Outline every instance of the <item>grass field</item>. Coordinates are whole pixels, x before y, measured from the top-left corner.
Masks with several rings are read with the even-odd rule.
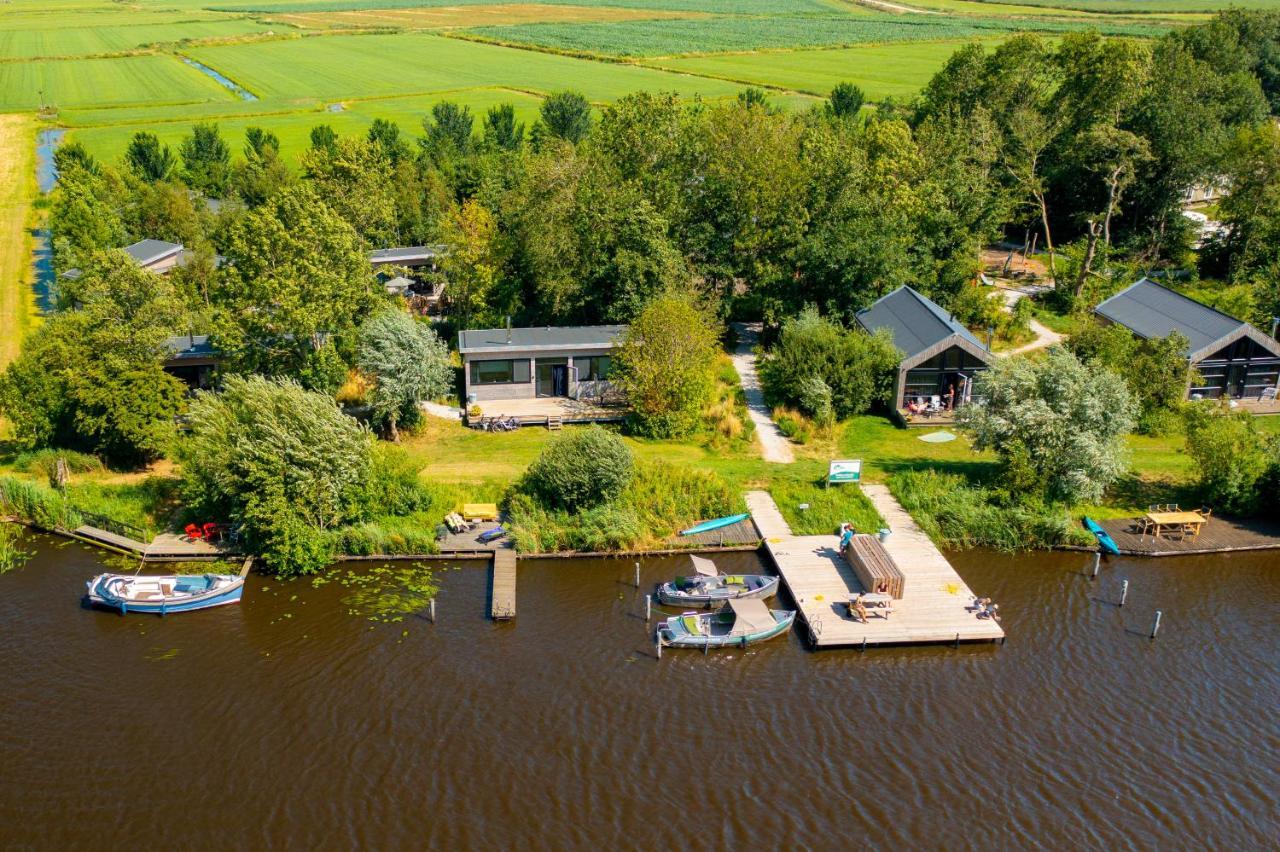
[[[1232,0],[1228,3],[1221,3],[1210,0],[1020,0],[1021,5],[1039,7],[1047,10],[1064,9],[1111,14],[1140,14],[1194,12],[1211,12],[1231,7],[1246,9],[1280,9],[1280,0]]]
[[[735,0],[555,0],[558,5],[597,7],[604,6],[632,9],[760,15],[775,14],[781,9],[788,12],[827,11],[842,6],[841,0]],[[242,12],[325,12],[366,9],[458,7],[494,4],[494,0],[257,0],[210,0],[202,4],[205,8]]]
[[[850,81],[861,87],[872,100],[913,95],[938,71],[949,56],[966,42],[943,42],[873,45],[841,49],[737,54],[652,60],[645,64],[686,73],[706,75],[745,84],[780,87],[823,97],[839,82]]]
[[[213,118],[234,152],[241,148],[244,129],[250,126],[267,127],[280,138],[282,153],[287,159],[294,160],[309,147],[310,129],[319,124],[329,124],[339,135],[363,135],[376,118],[395,121],[410,138],[420,135],[422,119],[428,115],[432,105],[441,100],[451,100],[470,108],[479,130],[481,118],[489,108],[501,103],[511,103],[516,107],[517,120],[530,124],[536,119],[541,99],[521,92],[499,89],[470,89],[415,97],[379,99],[349,102],[342,112],[328,112],[319,101],[306,110],[281,113],[255,113]],[[82,143],[99,157],[114,162],[121,157],[133,133],[141,129],[153,132],[165,143],[175,148],[190,131],[193,119],[148,122],[135,119],[125,124],[92,126],[70,130],[68,138]]]
[[[165,54],[103,59],[48,60],[0,63],[0,111],[35,110],[43,101],[60,107],[122,105],[142,103],[171,104],[232,99],[233,95],[210,78],[184,64],[174,56]]]
[[[201,48],[186,51],[195,59],[215,69],[264,99],[284,100],[304,97],[337,99],[348,96],[402,95],[501,85],[542,94],[573,87],[597,102],[610,101],[635,90],[675,91],[682,95],[721,96],[735,92],[737,88],[719,81],[670,74],[652,69],[610,64],[529,51],[519,51],[423,33],[387,35],[331,36]]]
[[[187,20],[159,23],[112,26],[68,28],[63,27],[20,30],[0,29],[0,59],[82,56],[127,52],[152,44],[238,36],[269,31],[272,27],[246,18],[230,18],[226,20]]]
[[[29,284],[31,257],[30,237],[28,230],[31,212],[31,202],[35,192],[34,163],[34,145],[35,123],[31,116],[14,114],[0,115],[0,331],[0,368],[17,356],[23,336],[31,326],[34,315],[34,302]]]
[[[349,11],[271,14],[265,20],[276,21],[300,28],[309,29],[389,27],[413,29],[431,29],[545,22],[606,22],[643,19],[700,16],[705,13],[667,11],[655,9],[630,9],[607,6],[594,7],[529,3],[502,4],[400,9],[372,9]]]
[[[1057,32],[1088,27],[1110,34],[1150,37],[1161,34],[1165,28],[1143,24],[1077,23],[1062,21],[1004,20],[946,16],[869,14],[864,17],[846,14],[821,16],[722,17],[700,20],[655,20],[606,23],[550,23],[472,28],[468,33],[498,42],[593,54],[646,57],[787,48],[824,47],[980,38],[1022,30]]]

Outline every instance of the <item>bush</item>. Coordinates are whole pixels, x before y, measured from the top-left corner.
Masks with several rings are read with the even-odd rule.
[[[1093,543],[1090,537],[1071,518],[1066,509],[1033,502],[1002,503],[999,494],[971,484],[962,476],[926,470],[898,473],[889,478],[890,488],[902,505],[933,540],[942,545],[955,548],[987,547],[1005,551],[1052,547],[1067,544],[1085,545]]]
[[[631,481],[634,464],[631,451],[619,437],[597,426],[563,433],[547,445],[526,473],[520,487],[548,508],[574,510],[584,509],[616,499]]]
[[[809,443],[815,436],[815,429],[813,424],[801,413],[786,407],[773,408],[772,418],[782,434],[789,439],[800,445]]]
[[[1186,450],[1199,467],[1199,482],[1203,499],[1216,508],[1233,513],[1249,514],[1262,507],[1260,496],[1264,476],[1280,462],[1280,443],[1263,435],[1251,414],[1218,408],[1214,402],[1189,405],[1186,414]]]
[[[896,372],[901,356],[887,334],[868,335],[862,332],[846,330],[810,307],[784,324],[778,343],[760,367],[767,397],[772,404],[796,407],[819,420],[824,416],[824,398],[829,396],[834,415],[843,418],[866,412],[875,404],[887,405],[891,402]],[[828,392],[823,393],[816,381],[824,383]]]
[[[34,474],[52,481],[56,470],[58,459],[64,459],[71,474],[93,473],[102,471],[104,466],[101,460],[96,456],[71,450],[51,449],[43,449],[32,452],[20,453],[13,461],[12,466],[17,470]]]
[[[833,398],[831,389],[823,379],[815,374],[801,379],[797,391],[797,402],[803,411],[813,418],[818,425],[829,426],[834,422]]]

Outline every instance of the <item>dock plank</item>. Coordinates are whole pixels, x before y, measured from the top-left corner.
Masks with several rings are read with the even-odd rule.
[[[491,591],[491,617],[496,620],[504,620],[514,618],[516,614],[516,593],[517,559],[515,551],[510,547],[495,549],[492,566]]]
[[[849,614],[847,604],[850,595],[865,590],[847,561],[839,553],[837,536],[766,535],[765,547],[807,624],[813,645],[824,647],[1001,640],[1005,633],[995,621],[979,619],[969,608],[974,595],[947,560],[883,486],[870,485],[863,488],[893,532],[883,545],[906,578],[904,597],[895,601],[890,618],[870,618],[865,625]],[[771,502],[758,497],[748,501],[754,512],[758,505],[766,519],[761,531],[768,523]]]

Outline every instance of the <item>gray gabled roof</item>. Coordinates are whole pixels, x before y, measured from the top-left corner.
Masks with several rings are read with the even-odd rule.
[[[427,261],[443,254],[443,246],[410,246],[379,249],[371,251],[369,255],[370,263],[374,265],[391,264],[403,264]]]
[[[144,239],[122,249],[136,262],[143,267],[149,266],[182,251],[183,247],[181,244],[151,239]]]
[[[1125,327],[1140,337],[1148,339],[1166,337],[1176,330],[1190,340],[1188,356],[1216,348],[1218,343],[1241,332],[1248,324],[1147,279],[1143,278],[1100,304],[1094,310],[1096,314]]]
[[[188,335],[171,336],[165,340],[164,347],[169,361],[197,360],[214,359],[219,354],[212,344],[208,335]]]
[[[463,354],[484,353],[496,353],[506,351],[598,349],[615,347],[628,326],[622,325],[600,326],[548,327],[529,328],[464,330],[459,333],[459,352]]]
[[[887,328],[892,335],[894,344],[904,353],[904,361],[908,361],[951,338],[962,340],[985,353],[987,348],[964,326],[938,305],[909,286],[903,286],[888,294],[857,314],[858,323],[870,333]]]

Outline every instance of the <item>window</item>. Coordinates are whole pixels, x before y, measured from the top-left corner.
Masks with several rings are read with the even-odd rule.
[[[577,381],[601,380],[607,379],[611,368],[611,358],[607,356],[590,356],[574,358],[574,366],[578,372]]]
[[[529,360],[525,359],[506,360],[483,360],[470,362],[470,369],[471,383],[475,385],[524,383],[530,382]]]

